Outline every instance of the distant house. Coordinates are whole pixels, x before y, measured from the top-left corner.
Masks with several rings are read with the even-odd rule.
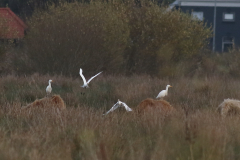
[[[0,39],[14,39],[14,40],[23,38],[24,36],[25,31],[27,27],[23,21],[16,15],[9,9],[11,8],[0,8]]]
[[[210,41],[210,46],[213,51],[221,52],[225,52],[234,45],[239,48],[240,44],[240,0],[176,0],[175,2],[170,5],[170,9],[174,7],[178,9],[179,8],[184,12],[189,13],[196,19],[207,22],[208,26],[212,26],[215,33]]]

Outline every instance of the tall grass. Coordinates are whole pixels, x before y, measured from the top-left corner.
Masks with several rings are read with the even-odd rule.
[[[108,76],[102,75],[93,80],[89,89],[81,89],[82,81],[80,77],[75,79],[61,76],[51,76],[54,82],[52,85],[54,94],[60,94],[66,103],[67,107],[66,111],[58,112],[53,109],[49,110],[43,109],[21,110],[21,106],[23,106],[37,98],[41,98],[46,95],[45,88],[50,77],[49,75],[43,76],[37,74],[27,77],[6,76],[0,78],[0,158],[3,159],[76,159],[98,159],[102,160],[119,159],[162,159],[178,159],[182,160],[191,159],[202,159],[206,160],[219,159],[239,159],[240,144],[239,127],[239,117],[233,117],[221,118],[215,111],[218,105],[222,102],[224,98],[233,98],[240,99],[238,80],[215,77],[200,79],[190,79],[186,78],[174,79],[164,79],[152,78],[148,76],[134,76],[128,77]],[[101,115],[111,108],[118,98],[127,103],[134,111],[137,105],[145,98],[154,98],[160,90],[164,89],[167,84],[171,84],[174,87],[169,90],[169,95],[165,98],[179,111],[171,117],[163,117],[155,113],[148,114],[140,116],[133,112],[125,112],[124,109],[119,109],[112,113],[106,116]]]

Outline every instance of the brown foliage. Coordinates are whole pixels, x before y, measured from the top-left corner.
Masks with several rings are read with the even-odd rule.
[[[62,98],[58,95],[54,95],[50,97],[43,97],[45,98],[35,100],[34,102],[28,105],[23,107],[22,109],[30,108],[34,107],[32,108],[51,108],[49,107],[57,108],[61,110],[67,109],[66,108],[65,104]]]
[[[160,112],[162,114],[166,115],[176,110],[172,107],[169,102],[168,102],[164,100],[156,100],[149,98],[148,98],[144,100],[137,106],[137,109],[138,113],[143,114],[141,113],[150,112]]]
[[[198,53],[200,49],[204,47],[207,43],[207,40],[210,35],[210,29],[205,26],[204,22],[193,21],[188,14],[184,14],[177,10],[174,10],[170,12],[166,12],[166,8],[160,7],[153,4],[143,5],[140,7],[128,7],[127,15],[129,20],[130,35],[129,36],[132,42],[126,50],[125,56],[126,54],[128,72],[133,73],[146,73],[154,75],[160,75],[169,76],[173,75],[178,74],[181,67],[177,67],[182,61],[192,57]]]
[[[89,4],[75,3],[69,4],[65,3],[58,7],[50,6],[48,12],[36,12],[28,22],[29,28],[29,32],[26,38],[26,45],[29,52],[26,53],[28,57],[32,60],[32,66],[41,73],[49,73],[47,72],[69,75],[73,74],[78,75],[79,66],[85,69],[89,74],[93,73],[97,70],[102,70],[112,72],[121,69],[122,62],[122,54],[127,44],[128,30],[124,19],[117,14],[114,8],[106,4],[100,3],[88,5]],[[42,65],[43,61],[45,65]]]
[[[154,78],[138,75],[129,77],[119,76],[100,76],[92,85],[91,90],[86,90],[85,95],[81,95],[80,85],[82,85],[82,81],[80,78],[76,79],[60,76],[41,76],[36,74],[30,77],[8,76],[2,76],[0,79],[0,155],[1,159],[28,159],[35,160],[39,159],[50,160],[55,159],[60,160],[87,159],[116,159],[120,160],[124,159],[137,159],[141,160],[148,159],[159,159],[163,160],[168,159],[207,159],[238,159],[240,150],[240,136],[239,117],[237,116],[222,118],[215,112],[213,112],[223,99],[230,96],[236,99],[240,99],[239,90],[239,80],[233,79],[225,79],[222,77],[210,77],[202,79],[192,78],[173,78],[175,79]],[[174,89],[169,97],[171,103],[178,112],[166,118],[157,113],[139,116],[134,112],[124,114],[119,112],[106,116],[101,116],[107,107],[111,107],[117,98],[124,100],[130,106],[136,106],[148,96],[154,97],[165,84],[174,84]],[[53,84],[53,93],[60,94],[67,106],[67,109],[57,114],[49,109],[21,110],[21,104],[34,101],[36,97],[41,97],[45,95],[46,81],[50,78],[57,80],[59,82]],[[189,111],[187,117],[181,108],[185,108]]]
[[[35,12],[32,17],[28,21],[29,30],[25,40],[25,47],[21,53],[16,56],[15,63],[18,68],[17,73],[31,73],[38,72],[42,74],[50,73],[54,73],[66,75],[78,75],[79,66],[83,68],[91,75],[97,70],[115,74],[131,74],[135,73],[165,76],[182,75],[182,70],[185,71],[183,67],[179,67],[184,61],[199,53],[197,52],[206,45],[211,34],[210,29],[206,27],[204,22],[193,21],[190,15],[184,14],[177,10],[166,12],[166,8],[160,7],[154,3],[141,1],[141,7],[136,7],[135,1],[131,0],[125,3],[114,1],[114,3],[96,2],[90,2],[89,4],[81,3],[62,3],[57,6],[49,6],[47,11]]]

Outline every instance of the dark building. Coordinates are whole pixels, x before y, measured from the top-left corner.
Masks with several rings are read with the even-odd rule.
[[[203,20],[207,22],[208,26],[212,26],[213,30],[216,33],[210,41],[210,46],[213,51],[221,52],[225,52],[229,50],[228,49],[233,47],[233,45],[236,47],[240,47],[240,0],[176,0],[175,2],[170,5],[172,9],[174,7],[178,9],[180,8],[183,12],[189,13],[195,18],[199,20]]]

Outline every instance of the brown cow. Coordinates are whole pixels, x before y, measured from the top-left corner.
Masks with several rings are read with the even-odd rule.
[[[171,113],[176,111],[175,108],[174,108],[169,104],[170,103],[164,100],[156,100],[149,98],[148,98],[144,100],[137,106],[137,112],[141,114],[148,112],[157,112],[164,115],[167,115]]]
[[[33,108],[51,108],[49,107],[57,108],[61,110],[67,109],[66,108],[65,104],[62,98],[58,95],[54,95],[50,97],[45,97],[41,99],[38,99],[31,103],[26,106],[22,107],[22,109]]]

